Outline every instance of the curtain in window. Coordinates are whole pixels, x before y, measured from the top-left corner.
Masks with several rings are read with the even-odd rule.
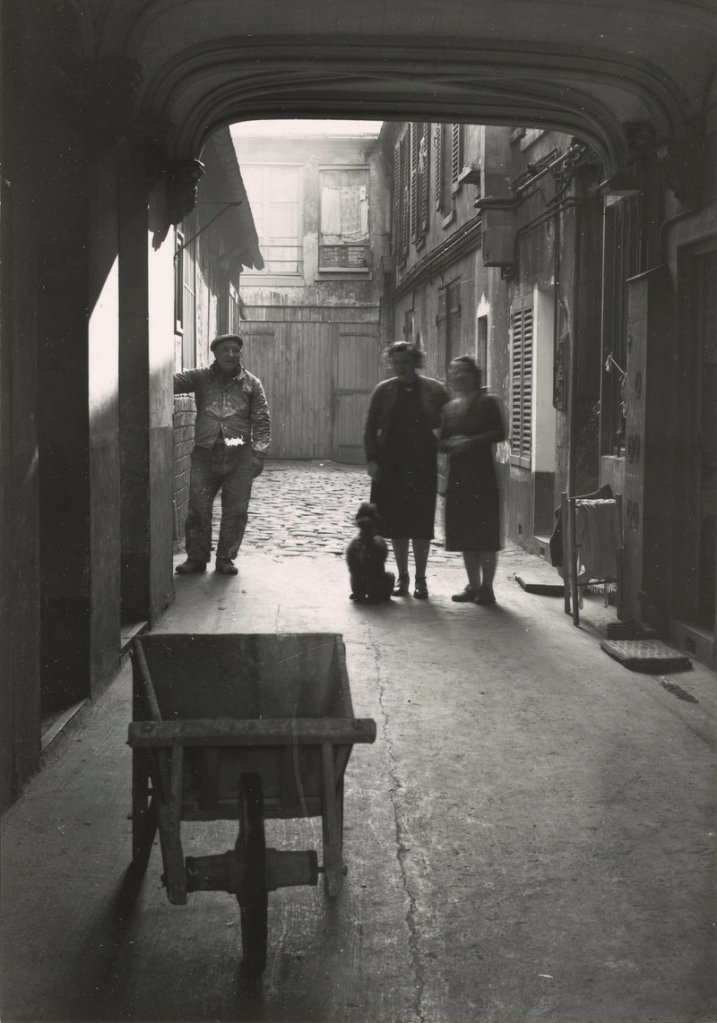
[[[330,235],[333,242],[359,242],[368,238],[368,198],[366,186],[352,185],[345,186],[323,185],[321,193],[321,220],[323,241],[327,241]]]

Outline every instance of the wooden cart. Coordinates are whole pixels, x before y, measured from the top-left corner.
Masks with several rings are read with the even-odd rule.
[[[133,721],[129,727],[129,743],[133,751],[133,865],[144,871],[158,829],[167,895],[172,904],[186,904],[188,892],[216,890],[235,894],[240,906],[244,966],[252,972],[262,972],[266,961],[268,892],[287,885],[316,884],[321,871],[328,896],[338,895],[343,882],[343,776],[354,743],[375,741],[375,721],[354,718],[341,635],[322,634],[156,634],[136,639],[133,644]],[[276,851],[265,847],[264,819],[322,817],[323,861],[320,868],[316,851]],[[181,821],[239,820],[236,848],[221,854],[184,858],[181,840]]]

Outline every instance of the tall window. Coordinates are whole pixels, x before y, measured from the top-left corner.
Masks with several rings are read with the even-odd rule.
[[[429,194],[430,150],[429,146],[431,125],[426,122],[410,124],[411,144],[411,236],[414,241],[420,241],[426,234],[428,227],[429,208],[428,201]]]
[[[511,319],[511,462],[522,467],[531,468],[532,440],[533,345],[533,306],[526,306],[512,311]]]
[[[409,123],[394,149],[393,202],[393,252],[398,259],[406,259],[411,239],[416,244],[420,244],[428,229],[429,215],[431,148],[431,124],[427,122]]]
[[[320,169],[320,223],[319,270],[342,271],[353,271],[368,268],[370,263],[369,228],[369,172],[367,167]]]
[[[393,204],[393,220],[392,229],[393,253],[398,261],[406,260],[409,248],[411,223],[411,132],[409,124],[394,149]]]
[[[438,312],[436,321],[438,337],[438,360],[444,362],[446,374],[452,360],[462,353],[465,349],[462,336],[461,280],[458,278],[438,290]]]
[[[242,313],[242,302],[237,289],[234,284],[230,283],[228,297],[228,333],[241,333]]]
[[[434,179],[434,197],[436,209],[446,217],[453,211],[453,196],[459,187],[458,180],[464,161],[464,133],[462,124],[436,124],[434,139],[434,145],[436,153],[436,173]]]
[[[174,284],[174,305],[175,333],[180,335],[183,331],[184,325],[183,297],[184,275],[184,235],[182,231],[175,227]]]
[[[259,164],[242,164],[242,175],[250,203],[265,267],[263,271],[246,270],[246,276],[264,275],[300,275],[303,271],[302,249],[300,229],[300,168],[295,165]]]
[[[181,231],[177,230],[175,236],[174,283],[174,304],[175,334],[179,335],[178,344],[174,351],[181,368],[193,368],[196,363],[196,242],[192,240],[187,244]]]

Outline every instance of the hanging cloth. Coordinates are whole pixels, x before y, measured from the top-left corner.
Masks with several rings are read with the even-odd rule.
[[[575,541],[578,557],[578,582],[585,582],[589,580],[604,581],[615,581],[617,577],[617,552],[622,546],[621,532],[616,500],[582,500],[576,504],[575,533]]]

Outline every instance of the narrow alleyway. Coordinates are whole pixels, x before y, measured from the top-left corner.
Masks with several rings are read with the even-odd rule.
[[[449,596],[465,584],[460,559],[435,543],[429,567],[430,601],[394,600],[386,607],[352,605],[342,553],[368,482],[363,469],[316,463],[270,463],[256,486],[238,577],[198,576],[176,579],[176,601],[158,625],[161,632],[333,632],[343,634],[355,714],[377,721],[376,744],[355,746],[346,774],[345,851],[348,869],[343,895],[330,904],[320,886],[281,889],[270,896],[268,965],[261,984],[251,985],[242,973],[238,906],[229,894],[196,893],[183,908],[167,903],[158,848],[140,882],[127,873],[130,851],[130,674],[128,666],[77,728],[68,734],[4,819],[2,874],[2,1021],[325,1021],[331,1023],[520,1023],[524,1021],[708,1021],[717,1018],[715,984],[717,803],[715,737],[717,678],[701,665],[677,675],[657,676],[628,672],[599,649],[600,628],[614,613],[589,597],[578,630],[564,613],[562,598],[528,595],[514,578],[543,564],[510,544],[500,557],[496,608],[453,604]],[[234,846],[236,827],[223,822],[183,826],[186,855],[221,852]],[[312,820],[267,823],[267,844],[276,848],[319,848],[320,824]]]

